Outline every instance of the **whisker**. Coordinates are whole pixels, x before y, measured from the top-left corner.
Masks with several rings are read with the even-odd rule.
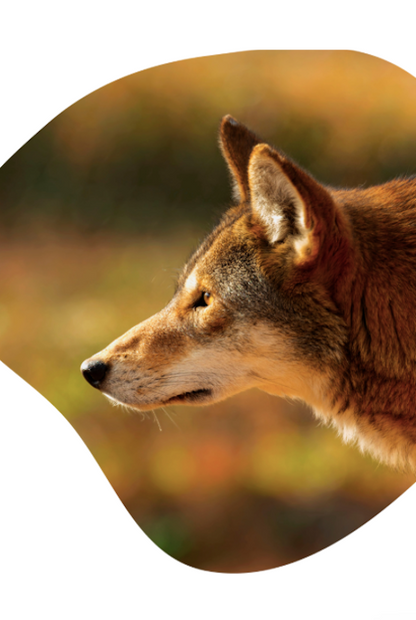
[[[133,414],[137,412],[137,410],[133,407],[119,401],[118,401],[112,397],[104,393],[103,393],[110,405],[114,407],[120,408],[124,411],[129,414]]]
[[[182,430],[178,424],[176,422],[171,416],[167,410],[163,407],[161,407],[162,410],[171,421],[177,429],[182,431]]]
[[[155,410],[152,410],[152,411],[154,418],[154,419],[158,426],[160,433],[162,430],[162,428],[156,413]]]

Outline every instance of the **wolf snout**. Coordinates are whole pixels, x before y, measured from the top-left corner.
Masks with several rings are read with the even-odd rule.
[[[95,388],[99,388],[103,381],[109,368],[107,364],[100,360],[94,359],[87,359],[82,363],[81,367],[81,371],[85,379]]]

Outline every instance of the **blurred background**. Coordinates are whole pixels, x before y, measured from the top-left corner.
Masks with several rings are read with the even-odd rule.
[[[380,59],[352,52],[267,52],[248,52],[181,61],[128,76],[89,95],[59,115],[15,154],[0,170],[0,358],[57,407],[81,436],[133,518],[159,547],[182,562],[207,570],[238,572],[270,568],[300,559],[342,538],[378,513],[414,482],[414,476],[392,471],[342,444],[335,432],[318,425],[308,409],[254,390],[207,408],[173,407],[144,415],[113,407],[83,380],[78,369],[82,361],[169,302],[180,267],[230,203],[230,182],[216,142],[220,118],[229,113],[287,153],[324,183],[339,186],[368,185],[416,172],[416,81],[411,75]]]

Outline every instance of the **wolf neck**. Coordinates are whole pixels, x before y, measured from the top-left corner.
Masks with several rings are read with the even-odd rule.
[[[397,466],[409,464],[416,470],[416,321],[415,317],[416,297],[416,230],[414,213],[416,209],[416,180],[410,195],[402,196],[406,186],[397,180],[381,188],[334,193],[349,221],[353,248],[353,267],[347,274],[338,306],[348,327],[350,336],[346,351],[345,364],[332,384],[333,406],[323,402],[321,407],[314,407],[317,415],[336,426],[346,440],[356,440],[362,449],[368,451],[381,460]],[[393,196],[401,193],[402,207],[396,209]]]
[[[348,286],[349,292],[344,301],[344,317],[350,329],[350,354],[354,362],[382,377],[400,379],[416,372],[416,334],[414,309],[416,305],[416,276],[415,263],[416,231],[413,220],[416,207],[416,181],[413,195],[408,196],[407,209],[397,209],[384,198],[390,186],[394,196],[400,188],[400,180],[385,185],[382,193],[379,188],[350,192],[352,200],[343,205],[350,222],[353,237],[354,267],[351,280]]]

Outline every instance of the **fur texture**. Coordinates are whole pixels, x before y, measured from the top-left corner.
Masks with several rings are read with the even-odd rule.
[[[414,316],[416,304],[416,179],[401,179],[367,189],[337,190],[323,186],[278,150],[266,144],[245,127],[228,116],[223,119],[220,132],[220,145],[232,177],[237,205],[228,210],[221,221],[184,267],[175,295],[165,309],[137,326],[81,365],[86,379],[110,398],[142,411],[173,403],[208,404],[255,386],[277,395],[299,398],[310,404],[318,418],[337,428],[341,435],[391,465],[416,468],[416,322]]]

